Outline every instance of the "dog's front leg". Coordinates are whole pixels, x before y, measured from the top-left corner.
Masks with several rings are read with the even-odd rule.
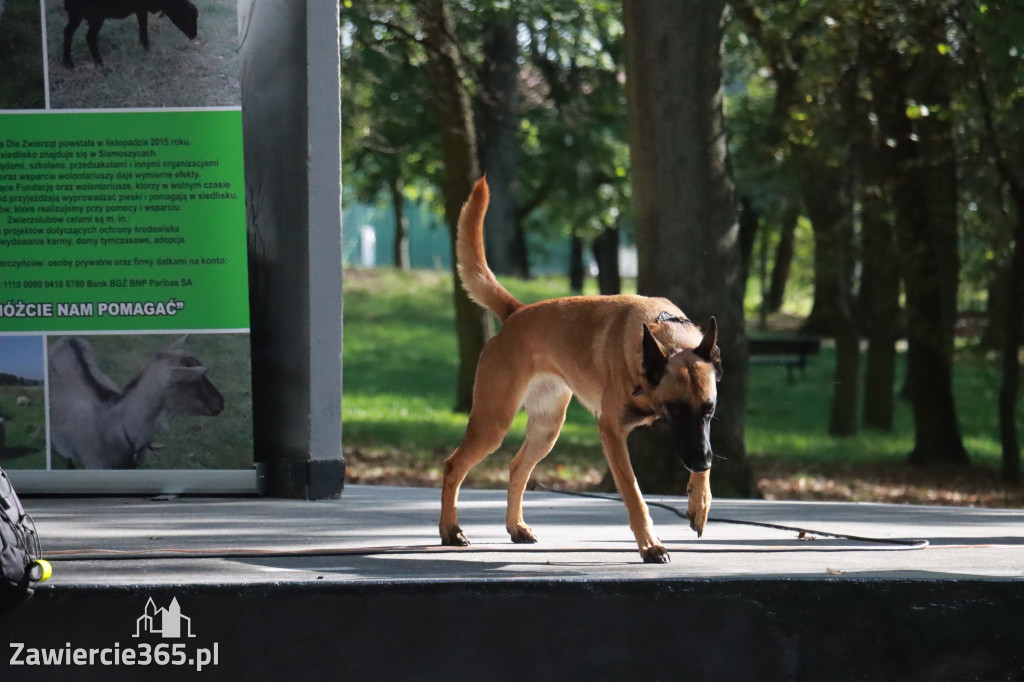
[[[640,490],[630,462],[626,442],[626,436],[620,425],[602,415],[599,421],[599,431],[604,451],[617,487],[627,507],[630,526],[636,539],[640,553],[645,563],[668,563],[670,559],[668,552],[654,533],[653,524]]]
[[[687,486],[688,502],[687,517],[690,521],[690,527],[701,537],[708,518],[712,497],[709,480],[710,470],[698,473],[691,472]]]

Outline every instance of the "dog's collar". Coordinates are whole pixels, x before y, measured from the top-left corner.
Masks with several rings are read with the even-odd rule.
[[[675,322],[693,325],[693,322],[683,315],[684,316],[678,316],[672,315],[666,311],[662,311],[654,320],[658,322]]]

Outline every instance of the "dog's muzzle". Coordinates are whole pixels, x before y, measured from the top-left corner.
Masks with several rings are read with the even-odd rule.
[[[700,473],[711,469],[713,457],[710,441],[710,416],[703,418],[692,410],[687,404],[679,402],[666,405],[667,421],[676,451],[686,469],[695,473]]]

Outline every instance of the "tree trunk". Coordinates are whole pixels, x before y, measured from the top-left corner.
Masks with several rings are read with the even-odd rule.
[[[408,227],[408,221],[404,213],[405,199],[402,179],[394,176],[390,183],[390,193],[394,216],[394,226],[395,232],[394,236],[393,249],[394,266],[398,269],[406,271],[410,269],[410,261]]]
[[[890,198],[886,189],[889,181],[888,170],[881,153],[882,140],[871,140],[871,150],[862,166],[862,190],[860,198],[861,205],[863,248],[860,308],[869,339],[863,406],[864,423],[867,428],[883,431],[892,431],[894,421],[895,347],[898,335],[899,299],[900,285],[898,258],[892,224],[888,214]]]
[[[987,284],[985,308],[985,314],[988,320],[981,333],[980,344],[983,348],[995,351],[1000,351],[1003,347],[1002,331],[1004,327],[996,321],[1005,319],[1005,301],[1009,285],[1008,277],[1010,273],[1008,265],[994,262],[989,266],[990,273]]]
[[[711,438],[716,458],[714,479],[718,495],[749,496],[757,493],[743,444],[747,351],[744,323],[739,232],[727,164],[723,116],[721,45],[725,4],[723,0],[626,0],[624,7],[627,55],[627,104],[639,266],[638,289],[641,294],[664,296],[678,303],[689,316],[703,324],[712,314],[718,318],[719,343],[725,368]],[[639,430],[632,443],[634,464],[643,487],[653,492],[666,482],[656,479],[665,468],[668,450],[645,440]],[[648,461],[653,475],[645,476]]]
[[[570,247],[569,268],[568,272],[569,278],[569,288],[575,294],[582,294],[586,273],[586,266],[584,258],[584,243],[581,237],[573,233],[570,238]]]
[[[831,167],[817,157],[818,149],[797,148],[794,158],[805,205],[813,227],[815,239],[815,306],[817,323],[812,330],[827,333],[835,339],[836,363],[833,378],[833,396],[828,432],[836,437],[856,434],[859,375],[859,334],[850,306],[849,274],[851,257],[852,209],[849,192],[849,178],[844,171]]]
[[[856,435],[858,425],[859,364],[860,360],[859,338],[851,314],[847,313],[842,321],[843,325],[850,324],[835,334],[836,362],[834,373],[834,390],[828,431],[830,435],[843,437]]]
[[[982,342],[996,340],[1001,350],[1003,377],[998,400],[998,407],[1002,456],[1002,478],[1006,483],[1019,484],[1021,480],[1021,456],[1016,413],[1020,378],[1020,363],[1019,348],[1024,335],[1024,180],[1018,154],[1014,154],[1013,147],[999,131],[995,121],[996,112],[989,90],[989,80],[977,41],[969,40],[970,65],[974,67],[976,75],[976,92],[982,108],[982,119],[986,136],[985,141],[996,171],[1008,191],[1016,212],[1013,249],[1004,274],[992,276],[995,282],[1005,282],[1005,288],[1001,289],[990,284],[989,293],[990,332]]]
[[[795,237],[796,229],[799,218],[799,203],[791,199],[786,205],[781,217],[779,241],[776,248],[767,299],[766,306],[768,312],[778,312],[784,303],[785,291],[795,251]]]
[[[468,94],[465,85],[451,17],[443,0],[419,0],[415,4],[418,20],[423,30],[427,59],[426,67],[434,93],[433,101],[441,138],[444,167],[443,189],[446,221],[449,228],[454,284],[454,299],[459,358],[455,410],[462,412],[470,410],[477,361],[486,338],[487,324],[485,311],[470,300],[462,286],[456,265],[455,250],[456,231],[459,213],[478,176],[476,138]]]
[[[529,279],[532,277],[529,260],[529,250],[526,232],[524,228],[524,220],[517,210],[515,221],[515,247],[513,251],[516,261],[514,265],[516,274],[523,279]]]
[[[592,245],[594,257],[598,267],[598,284],[600,295],[616,295],[621,293],[621,281],[618,256],[619,248],[619,230],[613,226],[605,226]]]
[[[853,253],[853,218],[851,194],[851,176],[844,169],[834,167],[829,160],[821,156],[835,150],[814,147],[798,147],[793,151],[803,202],[811,222],[814,238],[813,268],[814,272],[814,294],[812,310],[803,327],[805,333],[820,334],[834,334],[837,317],[849,312],[855,259]],[[846,306],[847,311],[837,310],[836,305]]]
[[[522,266],[525,259],[522,241],[517,233],[516,207],[514,186],[519,143],[518,136],[519,120],[517,19],[506,19],[499,22],[491,21],[484,25],[484,64],[480,95],[478,99],[480,115],[480,162],[491,190],[485,234],[488,262],[493,272],[523,277],[528,274]]]
[[[870,220],[865,216],[863,224],[865,251],[863,277],[874,281],[871,297],[863,300],[865,317],[871,321],[868,333],[869,345],[865,375],[863,411],[865,426],[874,430],[891,431],[894,423],[894,396],[896,349],[899,311],[899,280],[890,223],[874,218]]]
[[[1003,375],[998,404],[1002,453],[1002,479],[1009,483],[1019,483],[1021,479],[1021,458],[1016,411],[1018,398],[1020,369],[1019,352],[1022,323],[1024,319],[1024,191],[1017,187],[1017,217],[1014,249],[1009,266],[1007,296],[1002,322],[1002,363]]]
[[[905,181],[919,185],[919,194],[907,191],[904,201],[916,201],[913,205],[904,204],[909,217],[904,232],[915,245],[900,251],[909,253],[911,263],[906,270],[908,282],[914,278],[914,285],[907,284],[908,305],[914,299],[917,314],[910,324],[915,328],[908,337],[910,344],[908,365],[916,421],[922,421],[910,460],[917,464],[944,462],[967,465],[968,457],[960,435],[952,387],[952,373],[959,270],[956,161],[952,125],[948,117],[931,116],[919,119],[916,126],[920,149],[916,173]],[[937,59],[930,54],[933,50],[925,50],[916,73],[923,81],[915,89],[914,98],[938,111],[951,111],[951,98],[948,90],[950,75],[945,58]]]
[[[738,216],[740,239],[741,265],[741,276],[745,290],[749,278],[753,249],[756,241],[761,215],[754,207],[749,197],[741,197],[739,201],[739,212]]]
[[[893,192],[896,221],[896,235],[906,292],[908,355],[907,391],[912,408],[915,431],[915,446],[908,459],[918,465],[940,463],[967,465],[968,459],[959,430],[952,388],[952,368],[956,294],[959,272],[956,220],[956,170],[950,122],[935,115],[914,121],[906,115],[906,102],[913,100],[930,107],[932,111],[949,111],[948,74],[936,50],[924,50],[912,68],[903,68],[901,56],[884,44],[874,46],[870,71],[871,85],[881,132],[895,145],[887,148],[889,164],[896,179]],[[918,82],[911,83],[910,73]]]

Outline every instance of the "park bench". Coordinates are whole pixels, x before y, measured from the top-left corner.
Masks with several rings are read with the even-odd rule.
[[[804,371],[809,358],[819,352],[821,343],[819,338],[807,336],[777,336],[771,337],[749,338],[749,360],[751,364],[781,366],[787,367],[787,378],[788,382],[793,382],[793,368],[799,368]]]

